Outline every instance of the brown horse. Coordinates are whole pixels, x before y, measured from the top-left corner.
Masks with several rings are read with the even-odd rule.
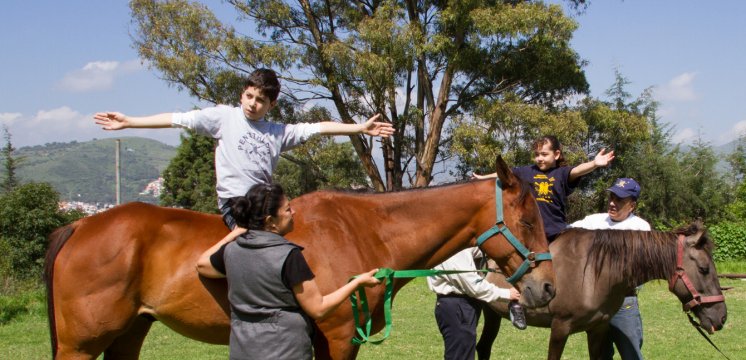
[[[78,221],[53,232],[46,262],[50,330],[54,357],[60,359],[92,359],[103,353],[106,358],[126,359],[137,358],[152,321],[158,320],[182,335],[204,342],[227,344],[229,336],[229,307],[225,280],[201,278],[194,269],[198,256],[227,232],[219,216],[136,203],[130,203]],[[496,183],[490,180],[384,194],[357,194],[323,191],[296,198],[291,203],[296,212],[295,229],[287,238],[305,247],[304,255],[315,274],[321,291],[327,293],[343,285],[351,275],[376,267],[399,269],[426,269],[438,264],[462,249],[474,245],[477,237],[495,224],[497,205],[505,211],[505,224],[531,252],[547,252],[548,248],[537,206],[529,191],[498,156],[497,170],[501,185],[502,204],[496,204]],[[318,321],[314,347],[317,359],[347,359],[356,357],[358,348],[350,343],[355,333],[351,306],[341,306],[329,316]],[[545,306],[554,295],[552,262],[541,262],[517,282],[526,307]],[[499,233],[480,246],[508,274],[513,273],[525,259]],[[367,290],[375,332],[383,327],[383,285]],[[401,288],[408,280],[397,280],[395,290]]]
[[[622,305],[625,295],[634,290],[636,286],[653,279],[665,279],[670,281],[670,289],[684,305],[685,312],[691,309],[700,321],[699,325],[710,333],[722,329],[727,313],[714,263],[711,256],[713,244],[705,233],[700,221],[671,233],[652,231],[596,230],[571,229],[561,234],[550,246],[556,277],[556,296],[547,307],[526,310],[528,325],[551,328],[548,359],[560,359],[569,334],[586,331],[590,359],[600,359],[604,349],[602,340],[606,338],[610,319]],[[508,308],[503,304],[489,304],[493,311],[485,309],[485,323],[478,347],[479,360],[489,359],[492,344],[499,330],[500,316],[508,318]],[[488,280],[498,285],[505,284],[504,277],[499,274],[488,274]]]

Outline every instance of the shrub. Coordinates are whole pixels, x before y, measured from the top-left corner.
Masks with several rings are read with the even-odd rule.
[[[0,263],[0,268],[4,273],[0,275],[17,277],[22,279],[40,276],[47,245],[47,237],[53,230],[82,216],[79,212],[68,212],[60,211],[58,204],[60,195],[48,184],[42,183],[29,183],[17,187],[12,191],[0,196],[0,248],[4,248],[3,256],[8,257]]]
[[[713,256],[716,261],[731,260],[746,260],[746,223],[723,222],[709,227],[708,230],[711,237],[716,245]]]

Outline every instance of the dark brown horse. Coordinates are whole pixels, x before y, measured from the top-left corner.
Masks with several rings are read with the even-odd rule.
[[[560,359],[569,334],[586,331],[590,359],[600,359],[603,351],[603,341],[607,334],[610,319],[622,305],[625,295],[629,293],[638,285],[653,279],[670,280],[670,289],[684,305],[685,310],[691,309],[699,320],[701,327],[710,333],[722,329],[727,313],[714,263],[711,256],[713,244],[705,234],[702,223],[698,222],[672,233],[639,231],[571,229],[563,233],[550,245],[556,277],[556,296],[547,307],[526,310],[527,321],[530,326],[551,327],[548,359]],[[485,324],[478,346],[479,360],[489,359],[492,344],[499,330],[500,316],[508,318],[507,305],[495,303],[489,305],[495,312],[485,309]],[[489,274],[488,280],[500,286],[505,284],[504,277],[498,274]]]
[[[204,342],[227,344],[229,336],[229,309],[225,281],[199,277],[194,268],[199,255],[228,232],[218,216],[136,203],[130,203],[78,221],[53,233],[46,261],[50,328],[54,357],[60,359],[92,359],[104,352],[106,359],[136,359],[153,320],[158,320],[182,335]],[[305,247],[304,255],[315,274],[321,291],[327,293],[343,285],[351,275],[377,267],[397,269],[428,269],[441,262],[462,249],[475,244],[475,238],[495,224],[496,206],[504,208],[505,223],[530,251],[547,252],[548,247],[535,200],[499,157],[497,170],[502,186],[502,203],[496,205],[496,183],[490,180],[384,194],[356,194],[322,191],[299,197],[291,203],[296,212],[295,229],[287,238]],[[350,343],[355,333],[350,306],[342,306],[318,323],[314,347],[317,359],[347,359],[356,357],[358,348]],[[552,262],[542,262],[520,279],[517,286],[527,307],[545,306],[554,295]],[[506,274],[512,274],[524,260],[499,233],[481,245]],[[383,327],[382,299],[384,286],[367,289],[375,332]],[[396,291],[408,281],[397,280]]]

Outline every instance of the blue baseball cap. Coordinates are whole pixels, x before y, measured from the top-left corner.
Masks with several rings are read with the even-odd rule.
[[[618,178],[611,187],[606,190],[610,192],[621,198],[633,197],[633,199],[637,200],[639,196],[641,190],[640,186],[634,179],[630,178]]]

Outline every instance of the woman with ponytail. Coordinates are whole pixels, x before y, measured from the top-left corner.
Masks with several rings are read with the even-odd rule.
[[[229,342],[231,359],[312,359],[312,325],[309,317],[316,319],[322,318],[335,309],[354,291],[360,286],[373,286],[380,283],[373,276],[377,269],[364,273],[337,290],[327,295],[321,294],[314,276],[301,252],[303,248],[288,241],[282,236],[293,230],[293,211],[280,185],[259,184],[251,188],[245,196],[233,199],[231,207],[232,215],[238,226],[249,230],[239,235],[234,231],[202,254],[197,263],[197,271],[203,276],[211,278],[227,278],[229,299],[231,310],[231,333]]]

